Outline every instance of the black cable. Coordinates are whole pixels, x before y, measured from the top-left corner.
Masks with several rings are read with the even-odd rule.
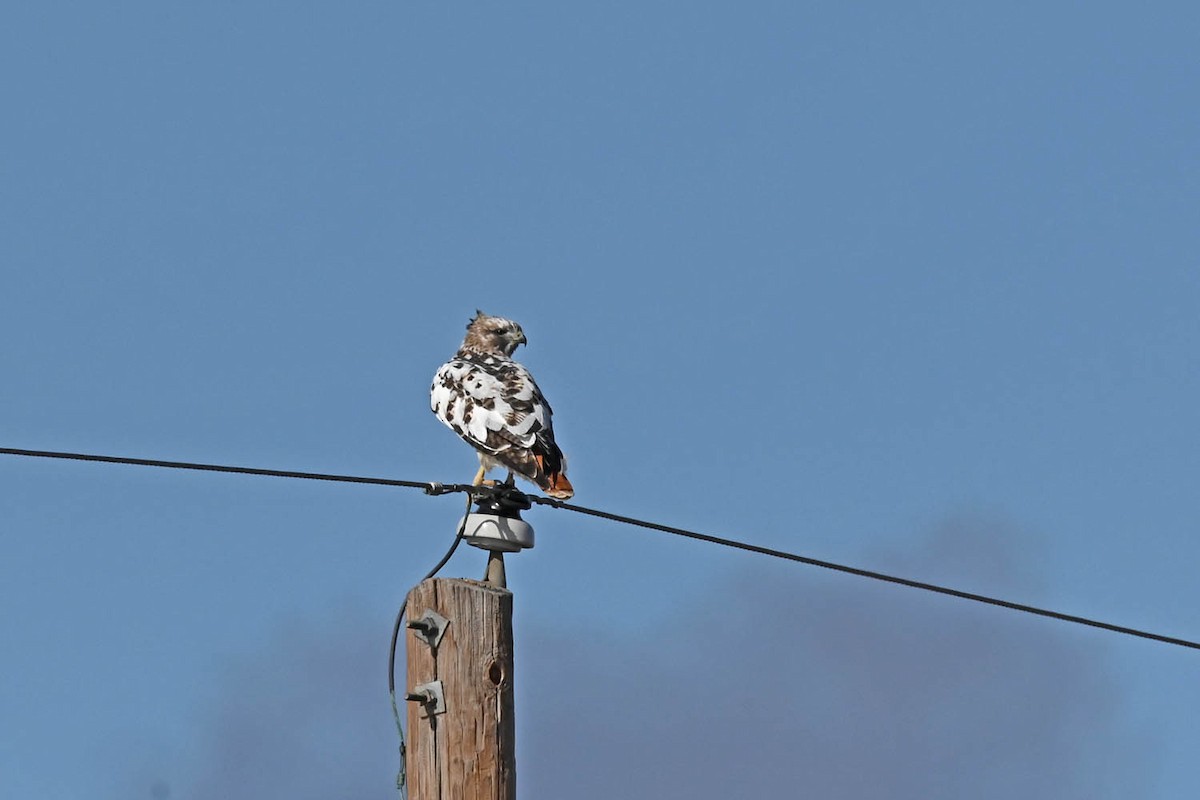
[[[402,800],[407,800],[406,738],[400,716],[395,694],[395,663],[399,634],[403,624],[403,620],[407,612],[407,594],[405,600],[401,605],[397,613],[392,633],[388,671],[389,698],[398,735],[399,765],[396,781],[396,787]]]
[[[397,778],[397,788],[401,793],[402,798],[407,798],[406,747],[406,741],[395,696],[395,665],[398,648],[398,641],[404,618],[407,614],[408,596],[411,592],[410,588],[396,615],[391,638],[388,668],[388,683],[390,700],[399,737],[400,767]],[[421,581],[421,583],[435,576],[453,555],[464,537],[467,517],[470,512],[473,495],[468,492],[464,515],[450,548]]]
[[[1200,650],[1200,643],[973,593],[840,564],[656,523],[567,503],[547,497],[527,496],[532,502],[613,521],[840,572],[1059,620],[1169,644]],[[460,491],[468,494],[468,512],[471,498],[495,489],[465,484],[452,484],[263,469],[107,456],[7,448],[0,448],[0,454],[66,459],[244,474],[418,488],[433,496]],[[452,556],[461,540],[462,528],[448,552],[427,577],[432,577]]]
[[[452,556],[464,538],[467,516],[470,512],[472,497],[468,495],[464,516],[460,523],[458,530],[450,547],[444,555],[420,582],[428,580],[436,575]],[[406,611],[407,605],[407,593],[405,601],[401,606],[396,616],[391,639],[391,654],[389,660],[389,689],[394,696],[395,686],[395,663],[399,634]]]
[[[392,479],[243,467],[99,455],[9,448],[0,448],[0,454],[156,467],[313,480],[353,483],[424,489],[429,494],[439,494],[462,490],[462,485],[456,484],[448,485]]]
[[[434,577],[445,565],[453,555],[464,538],[467,516],[470,514],[471,506],[474,497],[473,493],[468,492],[467,499],[464,511],[464,515],[461,521],[456,535],[450,547],[439,561],[425,576],[422,581],[428,580]]]
[[[465,512],[451,546],[437,563],[420,582],[428,580],[436,575],[452,556],[464,537],[467,517],[470,511],[472,497],[468,495]],[[391,639],[391,651],[389,661],[389,690],[394,696],[395,688],[395,663],[399,634],[406,611],[407,605],[407,593],[405,601],[401,606],[396,616]]]
[[[646,521],[567,503],[550,498],[530,496],[532,502],[626,524],[681,536],[746,551],[881,581],[923,590],[1054,619],[1083,625],[1174,645],[1200,650],[1200,643],[1082,617],[928,583],[849,566],[679,528]]]

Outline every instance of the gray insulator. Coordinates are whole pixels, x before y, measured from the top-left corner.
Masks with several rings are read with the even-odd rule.
[[[529,524],[520,519],[477,513],[467,515],[463,535],[466,542],[482,549],[503,552],[517,552],[534,546],[534,530]]]

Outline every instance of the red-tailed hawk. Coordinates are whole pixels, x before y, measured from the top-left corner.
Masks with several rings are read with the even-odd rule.
[[[565,459],[554,438],[550,407],[528,370],[510,358],[517,346],[528,342],[519,324],[478,311],[467,327],[467,334],[455,356],[437,371],[431,387],[431,409],[437,417],[477,450],[481,465],[474,482],[480,484],[486,471],[497,466],[507,468],[509,483],[515,473],[535,484],[551,497],[565,500],[573,496],[573,488],[566,476]]]

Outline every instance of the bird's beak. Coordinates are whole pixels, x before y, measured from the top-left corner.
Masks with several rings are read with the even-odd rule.
[[[518,344],[527,344],[527,339],[523,332],[518,335],[516,342]]]

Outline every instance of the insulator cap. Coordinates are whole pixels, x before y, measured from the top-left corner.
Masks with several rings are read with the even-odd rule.
[[[464,539],[471,545],[488,550],[502,552],[514,552],[534,546],[534,529],[520,517],[520,512],[531,508],[532,502],[529,497],[511,485],[501,484],[494,487],[492,492],[478,496],[475,502],[476,511],[467,515],[463,532]]]
[[[482,549],[503,552],[516,552],[534,546],[534,530],[530,525],[519,518],[506,517],[493,514],[473,513],[466,516],[463,535],[466,542]]]

